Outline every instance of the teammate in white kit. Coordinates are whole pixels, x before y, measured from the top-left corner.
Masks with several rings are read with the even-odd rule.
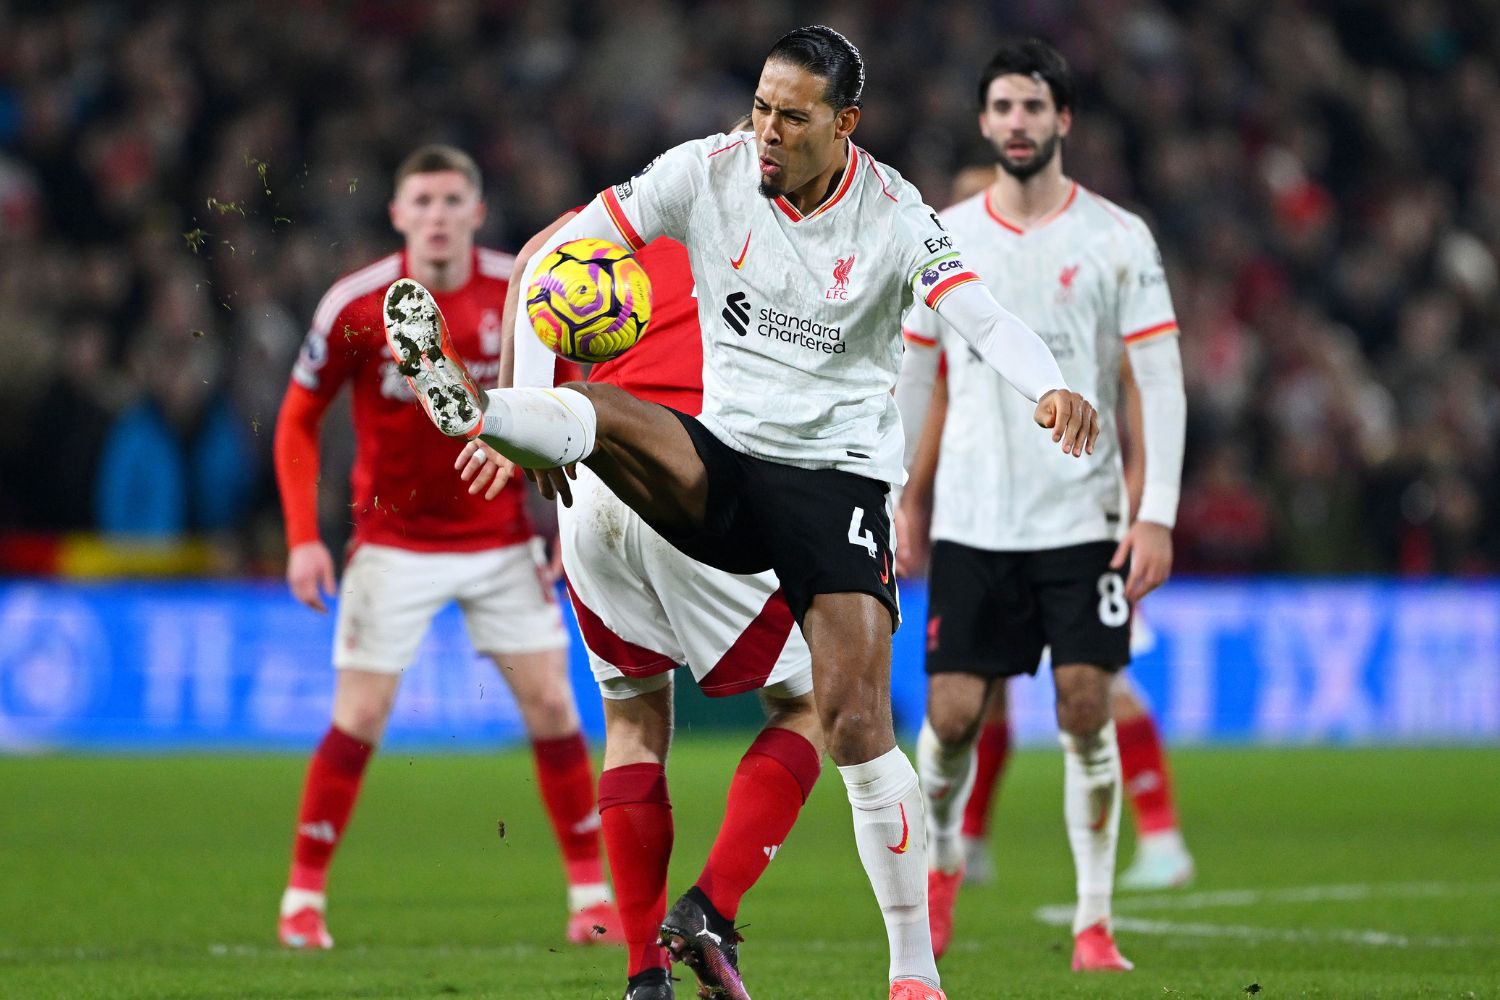
[[[1075,458],[1093,449],[1098,415],[1083,396],[1068,389],[1045,343],[995,302],[915,189],[849,141],[860,117],[863,64],[855,47],[833,29],[817,26],[791,31],[773,46],[755,91],[751,132],[688,142],[666,153],[635,178],[603,192],[548,244],[588,237],[625,241],[633,250],[664,234],[687,245],[698,295],[704,347],[704,409],[698,420],[606,385],[480,391],[445,357],[431,305],[399,282],[388,298],[386,323],[436,425],[450,435],[483,438],[568,501],[566,467],[581,461],[658,532],[687,554],[732,573],[775,571],[811,650],[817,706],[830,754],[838,765],[853,807],[856,843],[887,925],[892,1000],[942,998],[927,921],[924,820],[916,773],[895,742],[889,694],[890,635],[898,619],[890,528],[889,486],[903,477],[900,421],[892,396],[902,350],[899,321],[917,296],[961,332],[974,349],[1034,403],[1034,422],[1052,430],[1052,445]],[[524,314],[517,317],[516,338],[534,335]]]
[[[936,951],[946,949],[964,858],[958,827],[973,778],[973,747],[991,686],[1004,677],[1036,671],[1043,647],[1050,644],[1065,765],[1065,818],[1077,874],[1074,970],[1129,970],[1111,938],[1110,909],[1121,798],[1120,763],[1110,704],[1111,676],[1128,662],[1131,605],[1167,578],[1172,560],[1170,533],[1177,507],[1185,422],[1185,402],[1174,315],[1156,245],[1143,222],[1065,177],[1058,147],[1072,125],[1072,80],[1063,56],[1042,42],[1031,40],[1002,46],[980,79],[980,129],[996,150],[1000,165],[991,188],[943,212],[942,221],[968,250],[970,262],[1047,342],[1071,384],[1099,401],[1102,427],[1098,448],[1080,462],[1064,462],[1027,433],[1028,408],[970,352],[942,315],[918,307],[908,318],[909,357],[899,393],[909,424],[925,417],[929,397],[912,388],[930,384],[941,353],[947,357],[948,402],[936,471],[928,633],[928,709],[917,750],[926,799],[931,871],[929,894]],[[1138,518],[1130,522],[1115,422],[1122,352],[1127,350],[1142,402],[1145,480]],[[921,498],[933,484],[920,446],[903,504],[904,522],[922,524]]]

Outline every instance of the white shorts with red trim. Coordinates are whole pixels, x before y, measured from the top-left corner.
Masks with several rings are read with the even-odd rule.
[[[559,507],[559,531],[568,586],[596,680],[605,698],[626,699],[668,686],[673,668],[686,664],[704,693],[715,698],[761,688],[775,697],[796,697],[812,691],[810,652],[772,573],[741,576],[721,571],[687,557],[659,535],[585,467],[580,464],[571,507]]]
[[[333,658],[335,667],[399,674],[410,665],[436,613],[455,600],[463,613],[466,629],[475,648],[486,654],[530,653],[567,648],[569,638],[552,591],[544,587],[537,572],[539,547],[530,542],[474,552],[422,552],[366,543],[356,549],[341,579]]]

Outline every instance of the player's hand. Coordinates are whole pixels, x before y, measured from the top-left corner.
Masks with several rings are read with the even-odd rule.
[[[1079,393],[1058,389],[1046,393],[1039,402],[1034,413],[1034,419],[1039,426],[1052,429],[1054,442],[1060,442],[1062,451],[1077,457],[1085,453],[1092,454],[1099,431],[1098,415],[1093,405]]]
[[[484,500],[492,500],[498,496],[513,475],[514,465],[496,450],[476,439],[467,444],[455,462],[455,469],[459,471],[461,480],[471,483],[468,490],[469,495],[476,495],[483,491]]]
[[[572,507],[572,495],[569,480],[577,478],[575,463],[562,467],[556,467],[544,469],[523,469],[524,474],[537,488],[543,498],[549,500],[560,499],[564,506]]]
[[[1129,529],[1117,548],[1110,563],[1111,569],[1120,570],[1129,557],[1131,566],[1125,589],[1125,599],[1133,605],[1167,580],[1170,574],[1173,560],[1173,548],[1170,530],[1164,525],[1147,521],[1137,521]]]
[[[896,540],[895,570],[898,577],[909,578],[921,576],[925,572],[930,552],[928,526],[928,519],[925,511],[908,510],[907,504],[903,503],[895,507],[893,528]]]
[[[320,613],[326,613],[328,609],[323,595],[332,595],[336,588],[333,561],[328,549],[321,541],[310,541],[295,546],[288,552],[287,579],[291,592],[299,602]]]

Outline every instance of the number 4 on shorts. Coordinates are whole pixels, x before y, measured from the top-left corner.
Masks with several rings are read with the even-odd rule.
[[[864,547],[869,553],[872,559],[877,557],[878,548],[872,532],[867,529],[861,530],[865,512],[864,508],[856,506],[853,510],[847,536],[850,543]]]

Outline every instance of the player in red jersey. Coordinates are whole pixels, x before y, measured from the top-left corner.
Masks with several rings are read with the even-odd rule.
[[[606,727],[605,765],[600,780],[600,812],[627,945],[627,1000],[669,1000],[674,994],[667,972],[669,955],[693,967],[702,987],[727,1000],[749,997],[738,972],[738,941],[733,924],[742,898],[778,852],[819,774],[822,739],[811,691],[811,657],[772,572],[738,577],[692,560],[665,541],[586,469],[579,467],[573,505],[558,510],[569,589],[604,702]],[[673,669],[684,662],[710,698],[758,689],[769,719],[737,767],[719,832],[700,876],[668,913],[666,904],[667,868],[673,844],[673,823],[664,768],[672,733]],[[644,398],[695,415],[702,407],[702,344],[687,252],[680,243],[662,237],[635,254],[653,281],[653,313],[646,337],[636,347],[590,371],[589,381],[613,384]],[[492,495],[511,473],[509,462],[477,441],[459,459],[472,491]],[[518,269],[572,213],[530,242],[517,259]],[[513,372],[504,371],[500,382],[510,385]]]
[[[427,146],[413,152],[398,169],[389,214],[406,247],[340,280],[324,295],[291,376],[276,428],[275,461],[289,545],[287,578],[296,599],[321,613],[334,586],[334,564],[317,528],[318,439],[323,413],[346,381],[352,383],[356,452],[353,474],[354,532],[338,600],[334,660],[336,676],[331,725],[311,759],[297,822],[293,861],[280,912],[280,939],[291,948],[331,948],[325,918],[327,869],[352,813],[368,758],[382,737],[399,683],[435,613],[452,600],[459,602],[474,646],[494,659],[515,697],[532,743],[540,791],[564,856],[569,888],[569,940],[590,941],[598,924],[614,937],[619,923],[602,872],[592,770],[568,679],[566,632],[549,584],[539,575],[539,543],[532,533],[519,488],[505,490],[493,504],[471,495],[452,477],[451,466],[461,447],[435,434],[386,350],[380,313],[384,289],[400,276],[413,276],[433,290],[449,319],[454,346],[484,378],[498,371],[501,315],[513,263],[511,256],[474,245],[485,211],[478,168],[468,154],[447,146]]]

